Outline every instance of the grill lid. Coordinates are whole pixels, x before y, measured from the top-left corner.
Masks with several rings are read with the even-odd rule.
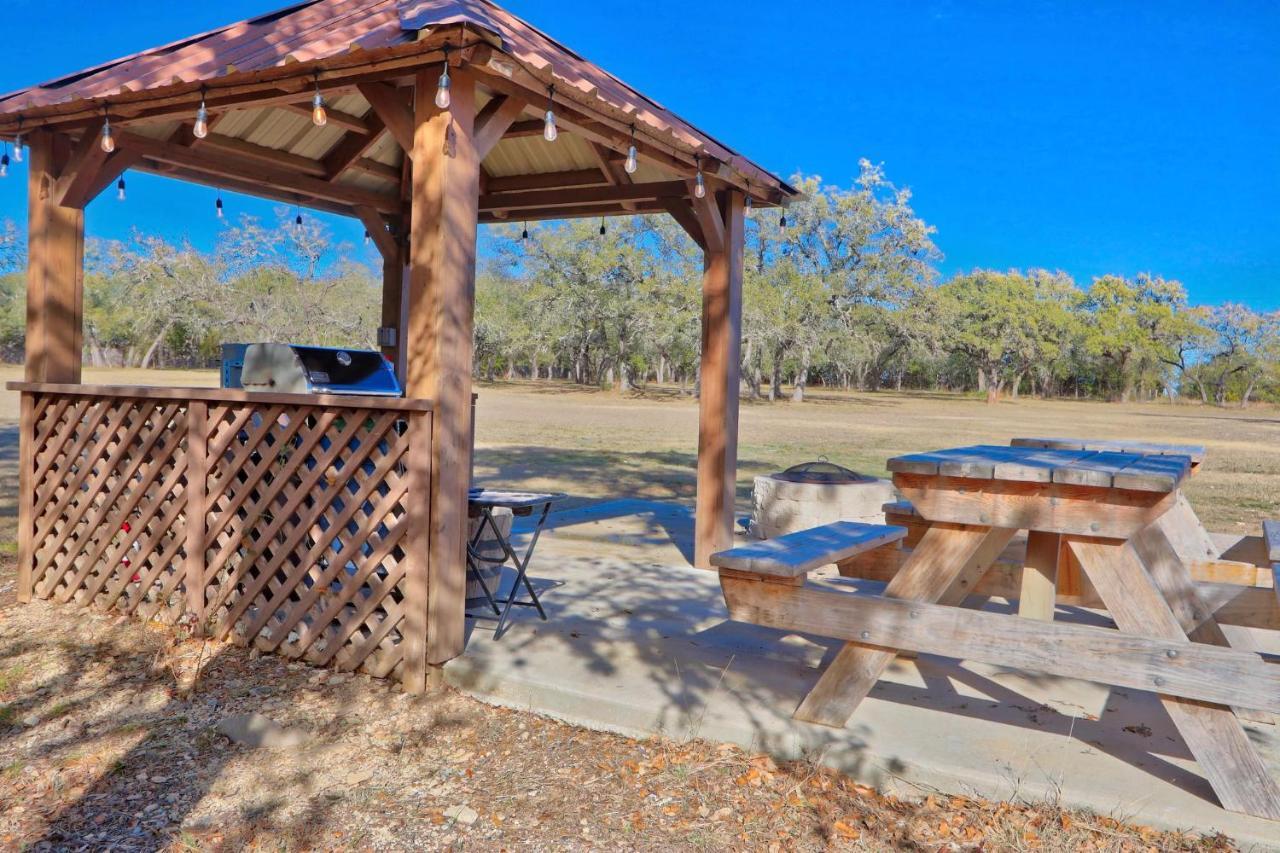
[[[773,475],[775,479],[797,483],[828,484],[834,485],[873,482],[874,478],[830,462],[823,456],[817,461],[802,463],[791,467],[780,473]]]

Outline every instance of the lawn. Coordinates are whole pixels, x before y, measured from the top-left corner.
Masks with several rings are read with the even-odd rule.
[[[818,391],[805,404],[744,402],[740,420],[739,505],[744,511],[749,505],[751,477],[822,456],[867,473],[884,474],[885,461],[896,454],[974,443],[1006,444],[1014,436],[1065,435],[1206,444],[1210,453],[1203,471],[1188,486],[1189,497],[1210,530],[1253,533],[1262,517],[1280,518],[1280,409],[1261,406],[1245,410],[1186,404],[1118,404],[1087,401],[1022,399],[990,406],[977,397],[916,393],[843,393]],[[629,396],[566,385],[517,382],[479,385],[477,476],[488,483],[562,490],[582,499],[629,497],[692,500],[696,481],[697,402],[669,387]],[[15,515],[17,394],[0,391],[0,539],[11,540]],[[215,371],[89,370],[85,372],[85,383],[117,384],[215,385]],[[6,381],[20,377],[20,367],[3,367],[0,376]]]

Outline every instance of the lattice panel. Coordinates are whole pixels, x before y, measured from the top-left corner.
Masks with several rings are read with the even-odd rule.
[[[185,558],[186,411],[180,402],[69,395],[41,395],[34,401],[29,448],[21,463],[30,466],[30,555],[32,590],[37,597],[107,609],[111,607],[172,623],[184,615],[183,567]]]
[[[313,407],[239,405],[210,406],[208,443],[210,463],[206,487],[208,512],[205,539],[206,621],[214,635],[308,661],[350,670],[360,667],[378,676],[389,675],[403,656],[400,631],[405,567],[401,544],[407,528],[405,459],[409,447],[404,420],[395,412]]]

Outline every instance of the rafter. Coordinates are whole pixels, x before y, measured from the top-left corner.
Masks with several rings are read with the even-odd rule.
[[[621,165],[612,158],[612,152],[599,143],[588,141],[587,145],[597,162],[601,172],[609,183],[614,186],[624,186],[632,183],[630,176]],[[634,203],[627,202],[623,206],[630,211],[635,209]]]
[[[203,140],[194,140],[190,146],[222,151],[274,166],[294,170],[302,174],[317,176],[325,176],[326,172],[323,164],[311,159],[280,150],[247,142],[243,140],[210,132]]]
[[[385,124],[375,110],[371,110],[364,118],[370,129],[365,133],[347,133],[325,156],[323,162],[324,173],[332,182],[353,166],[378,142],[385,130]]]
[[[345,206],[366,205],[386,213],[397,213],[400,207],[398,198],[303,175],[226,152],[208,152],[121,132],[119,142],[122,149],[134,151],[153,161],[170,163],[183,168],[260,184],[311,198],[338,203]]]
[[[495,211],[611,204],[615,203],[648,201],[684,197],[687,193],[687,185],[681,181],[665,181],[640,184],[633,184],[623,187],[587,187],[524,192],[492,193],[480,197],[480,209],[487,211]]]
[[[577,170],[521,175],[489,177],[487,192],[497,193],[502,192],[512,192],[599,185],[609,183],[596,168]]]
[[[327,107],[326,112],[328,123],[346,130],[361,133],[367,133],[369,129],[368,125],[362,118]],[[313,110],[312,103],[281,103],[280,108],[292,113],[305,116],[311,118]]]
[[[107,152],[103,151],[100,143],[102,128],[105,122],[99,121],[86,130],[74,147],[53,190],[54,197],[59,205],[74,208],[81,207],[87,202],[86,191],[94,182],[96,175],[109,156]]]

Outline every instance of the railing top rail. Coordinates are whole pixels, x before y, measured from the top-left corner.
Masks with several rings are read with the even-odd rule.
[[[27,393],[72,395],[139,399],[182,400],[216,402],[239,402],[381,410],[388,411],[425,412],[433,410],[432,400],[373,396],[252,392],[235,389],[166,387],[162,386],[122,386],[40,383],[16,381],[5,384],[8,390]]]

